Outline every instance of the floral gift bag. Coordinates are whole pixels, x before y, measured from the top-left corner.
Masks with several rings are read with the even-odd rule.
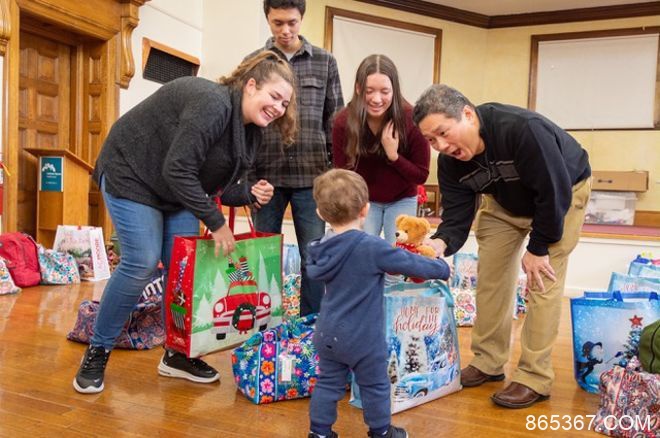
[[[594,430],[605,435],[618,437],[633,438],[660,437],[660,375],[645,372],[640,369],[637,357],[630,360],[625,368],[617,366],[601,375],[599,388],[600,398],[600,406],[594,420]]]
[[[265,404],[285,400],[307,397],[311,395],[318,376],[318,356],[312,342],[316,313],[296,320],[289,320],[278,326],[263,332],[256,333],[243,344],[232,352],[232,367],[235,381],[240,391],[250,400],[256,404]]]
[[[46,249],[42,245],[38,245],[38,258],[41,275],[41,284],[50,284],[59,285],[77,283],[81,282],[78,266],[74,257],[69,253]]]

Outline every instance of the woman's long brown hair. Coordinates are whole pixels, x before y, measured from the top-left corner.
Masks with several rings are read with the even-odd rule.
[[[399,151],[407,151],[405,108],[410,106],[401,93],[398,72],[392,60],[383,54],[374,54],[365,58],[357,69],[353,96],[347,106],[347,125],[345,154],[350,168],[355,168],[360,156],[371,154],[385,155],[380,140],[384,126],[392,119],[395,131],[399,139]],[[390,79],[392,86],[392,101],[375,136],[377,140],[372,144],[366,144],[365,140],[370,129],[367,122],[367,112],[364,95],[368,76],[377,73],[383,74]]]

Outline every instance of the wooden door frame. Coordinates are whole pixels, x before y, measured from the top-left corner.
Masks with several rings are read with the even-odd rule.
[[[38,19],[69,29],[71,32],[94,38],[104,42],[108,63],[105,80],[106,99],[103,113],[104,137],[119,113],[119,89],[128,87],[135,70],[132,50],[131,35],[139,21],[139,9],[147,0],[86,0],[82,3],[78,0],[0,0],[0,54],[4,59],[2,73],[3,77],[2,86],[1,118],[2,134],[1,138],[3,162],[11,170],[18,169],[18,158],[19,70],[20,55],[19,38],[22,14],[27,14]],[[4,173],[4,207],[2,217],[2,231],[16,231],[17,225],[18,183],[16,173],[9,177]],[[108,214],[103,212],[103,229],[110,229],[111,223]]]

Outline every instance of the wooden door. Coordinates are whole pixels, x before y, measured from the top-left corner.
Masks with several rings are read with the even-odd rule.
[[[27,32],[20,32],[19,99],[18,180],[17,230],[36,235],[36,199],[38,187],[38,159],[23,150],[28,147],[37,148],[57,148],[68,147],[70,142],[71,70],[71,46]]]

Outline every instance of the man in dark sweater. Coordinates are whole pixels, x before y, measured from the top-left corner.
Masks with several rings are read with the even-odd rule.
[[[413,118],[433,148],[438,152],[438,180],[442,196],[442,222],[428,243],[448,257],[463,246],[474,220],[479,252],[477,299],[478,317],[472,332],[473,362],[462,371],[461,382],[464,387],[477,386],[489,381],[504,380],[503,368],[509,357],[512,306],[521,246],[529,234],[529,240],[522,261],[530,294],[529,310],[521,333],[521,356],[511,384],[493,395],[492,400],[500,406],[522,409],[548,397],[554,378],[551,362],[551,350],[557,336],[568,256],[577,244],[591,188],[591,172],[587,153],[570,135],[540,114],[510,105],[488,103],[476,107],[458,91],[444,85],[434,85],[425,91],[416,103]],[[478,194],[483,194],[475,221],[475,208]]]
[[[312,396],[310,407],[311,431],[308,438],[337,437],[331,429],[337,417],[337,402],[343,398],[349,369],[353,371],[362,397],[365,422],[369,425],[369,437],[405,438],[408,434],[402,429],[390,425],[390,382],[387,371],[387,349],[384,326],[384,276],[387,271],[421,278],[448,279],[449,269],[444,260],[427,258],[392,246],[382,239],[365,233],[360,229],[369,209],[367,184],[358,173],[342,169],[333,169],[314,179],[313,193],[319,215],[333,227],[323,238],[312,241],[308,248],[308,272],[311,278],[322,281],[325,288],[313,342],[319,353],[320,375]]]

